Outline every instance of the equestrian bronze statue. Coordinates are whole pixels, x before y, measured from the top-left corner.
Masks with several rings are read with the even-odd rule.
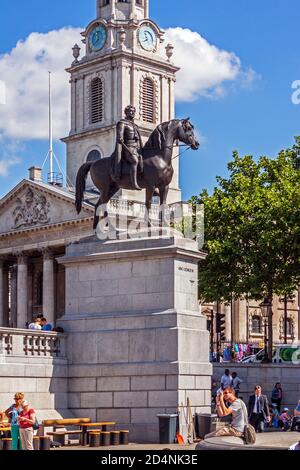
[[[76,180],[76,212],[81,213],[87,175],[89,171],[93,182],[100,192],[100,198],[95,206],[94,229],[96,229],[99,221],[98,208],[102,205],[106,205],[120,188],[129,190],[146,189],[146,220],[150,226],[149,213],[153,196],[158,188],[161,208],[166,206],[168,190],[174,173],[172,163],[174,142],[179,141],[196,151],[199,146],[194,134],[194,127],[188,119],[175,119],[161,124],[153,131],[144,147],[142,147],[140,135],[137,127],[134,123],[135,108],[131,106],[125,109],[126,118],[117,124],[117,138],[116,149],[110,157],[83,164],[79,169]],[[161,209],[161,222],[163,218],[164,209]]]

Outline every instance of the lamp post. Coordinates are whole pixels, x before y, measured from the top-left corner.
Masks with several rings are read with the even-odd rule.
[[[272,304],[270,300],[271,299],[265,298],[263,302],[259,305],[264,319],[264,336],[265,350],[265,354],[266,362],[272,362],[272,334],[270,334],[270,333],[272,326]],[[269,335],[267,335],[267,324],[268,322],[269,331]]]

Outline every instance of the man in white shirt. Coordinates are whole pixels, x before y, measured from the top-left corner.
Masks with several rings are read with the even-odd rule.
[[[235,391],[236,396],[238,399],[240,390],[240,385],[243,381],[243,380],[239,378],[236,372],[233,372],[232,375],[232,385]]]
[[[229,369],[225,369],[224,375],[222,376],[221,381],[221,386],[222,390],[223,390],[228,387],[231,387],[232,385],[232,377],[231,377]]]

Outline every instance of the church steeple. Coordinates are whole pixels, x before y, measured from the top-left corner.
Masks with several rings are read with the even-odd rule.
[[[77,172],[83,162],[110,156],[114,150],[116,137],[116,124],[123,116],[125,107],[131,103],[136,109],[135,123],[139,126],[143,140],[146,141],[153,130],[160,122],[165,122],[174,118],[175,108],[174,86],[178,69],[171,61],[173,46],[164,42],[164,31],[148,16],[149,0],[97,0],[97,14],[82,33],[84,47],[81,54],[78,44],[73,47],[73,55],[75,59],[67,70],[71,77],[71,128],[69,136],[62,140],[67,143],[67,178],[74,184]],[[174,202],[180,200],[178,176],[178,158],[173,163],[175,171],[169,195],[169,201]],[[145,200],[143,193],[127,193],[128,198]]]
[[[112,19],[121,20],[136,19],[140,20],[143,19],[147,19],[149,15],[149,0],[97,0],[97,18],[99,18],[107,20]]]

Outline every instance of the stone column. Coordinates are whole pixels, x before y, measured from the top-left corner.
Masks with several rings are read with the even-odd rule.
[[[0,257],[0,327],[3,327],[4,325],[4,259],[3,261]]]
[[[26,323],[28,319],[28,260],[26,256],[22,253],[17,255],[17,300],[17,328],[22,328],[22,329],[26,328]]]
[[[144,0],[145,4],[144,9],[144,15],[146,19],[149,18],[149,0]]]
[[[54,264],[53,253],[47,249],[43,251],[43,315],[48,319],[46,320],[54,326],[55,318],[55,304],[54,281]]]
[[[131,0],[131,14],[130,16],[132,19],[135,18],[136,14],[136,0]]]

